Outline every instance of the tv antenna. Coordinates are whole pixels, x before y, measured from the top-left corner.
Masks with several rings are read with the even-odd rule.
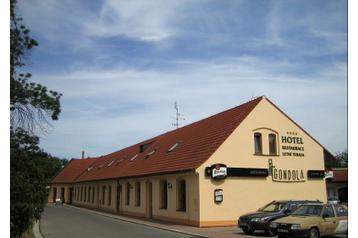
[[[179,112],[179,110],[177,102],[175,100],[174,105],[174,107],[176,111],[176,122],[171,125],[176,126],[174,127],[178,128],[180,124],[179,125],[179,120],[185,120],[185,119]]]

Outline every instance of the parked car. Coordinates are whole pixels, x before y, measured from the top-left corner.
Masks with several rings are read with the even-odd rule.
[[[259,209],[255,212],[250,213],[240,216],[238,220],[238,226],[243,230],[245,234],[252,234],[256,230],[264,230],[267,234],[271,235],[275,235],[275,230],[270,230],[270,223],[275,220],[289,215],[299,206],[306,203],[323,203],[319,201],[299,200],[282,200],[280,201],[273,201],[270,203]]]
[[[306,204],[302,205],[298,208],[289,216],[282,218],[278,219],[271,223],[270,227],[277,231],[278,238],[288,237],[292,238],[296,237],[305,238],[318,238],[322,236],[328,235],[332,235],[341,234],[347,233],[348,229],[348,213],[347,209],[344,205],[338,204],[316,204]]]

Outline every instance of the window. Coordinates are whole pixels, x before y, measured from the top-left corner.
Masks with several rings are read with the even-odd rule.
[[[148,159],[150,156],[156,152],[156,149],[155,149],[150,152],[146,154],[145,159]]]
[[[269,154],[272,155],[277,155],[277,150],[276,135],[274,134],[269,134],[268,138],[269,140]]]
[[[348,216],[348,212],[343,206],[339,205],[336,205],[334,206],[337,217],[346,216]]]
[[[168,149],[168,152],[172,152],[179,144],[179,142],[178,142],[173,145]]]
[[[185,180],[178,180],[177,185],[177,211],[186,211],[186,184]]]
[[[130,204],[130,183],[127,182],[126,185],[126,197],[125,204],[128,205]]]
[[[262,154],[262,138],[261,133],[255,133],[254,136],[255,152],[255,154],[259,154],[258,155]]]
[[[95,187],[93,187],[92,190],[92,203],[94,203],[95,193]]]
[[[160,209],[167,209],[168,195],[167,184],[167,180],[161,180],[160,183]]]
[[[136,182],[135,187],[135,206],[140,206],[141,202],[141,184],[140,182]]]
[[[82,200],[83,198],[83,187],[81,185],[81,190],[80,201],[84,201]]]
[[[108,167],[110,167],[115,161],[116,160],[112,160],[107,166]]]
[[[102,204],[104,205],[105,204],[105,200],[106,186],[103,186],[102,189]]]
[[[136,154],[129,160],[131,161],[135,160],[138,156],[138,154]]]
[[[334,217],[334,212],[332,206],[328,205],[329,206],[325,206],[323,214],[327,214],[329,218],[330,217]]]
[[[108,204],[110,207],[111,203],[111,199],[112,193],[111,195],[112,190],[112,186],[109,186],[108,191]]]
[[[84,187],[84,200],[82,201],[86,202],[87,196],[87,187]]]

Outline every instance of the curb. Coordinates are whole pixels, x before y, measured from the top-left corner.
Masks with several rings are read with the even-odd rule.
[[[150,224],[141,222],[141,221],[134,218],[127,218],[116,215],[109,214],[102,212],[96,211],[89,209],[84,208],[66,204],[65,206],[73,208],[90,212],[95,214],[100,215],[111,218],[127,222],[131,223],[138,224],[149,227],[153,227],[159,229],[174,232],[189,235],[194,236],[200,238],[212,238],[209,236],[207,236],[195,233],[179,230],[165,227],[156,225],[157,224]],[[35,237],[38,238],[43,238],[42,236],[40,237]]]
[[[33,234],[35,238],[43,238],[43,237],[40,231],[40,227],[38,226],[40,226],[40,222],[39,221],[35,221],[33,227],[32,232],[33,230]]]

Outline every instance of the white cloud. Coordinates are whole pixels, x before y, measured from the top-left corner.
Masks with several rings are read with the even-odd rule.
[[[345,100],[346,90],[345,73],[346,65],[338,64],[330,69],[318,73],[314,76],[301,77],[291,73],[282,73],[282,67],[295,69],[304,66],[278,61],[267,62],[253,57],[243,57],[209,61],[195,61],[177,62],[179,69],[170,71],[152,70],[123,70],[117,69],[96,71],[85,69],[65,75],[34,75],[37,79],[46,81],[49,87],[57,90],[63,93],[63,116],[55,125],[54,131],[43,140],[43,145],[50,151],[67,151],[63,154],[75,156],[83,149],[91,151],[92,155],[108,153],[172,129],[170,125],[174,120],[173,102],[177,100],[186,119],[185,123],[190,123],[210,115],[240,104],[248,100],[253,96],[266,95],[306,129],[324,145],[333,152],[342,150],[347,146],[344,138],[338,144],[330,139],[345,133],[346,111],[347,104]],[[69,144],[63,144],[63,149],[59,150],[58,141],[65,141]],[[128,105],[132,110],[128,111],[122,108]]]

